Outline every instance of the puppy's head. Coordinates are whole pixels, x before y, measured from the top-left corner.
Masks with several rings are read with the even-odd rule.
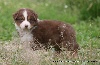
[[[22,29],[30,29],[35,26],[37,25],[37,16],[38,18],[37,14],[33,11],[29,9],[24,9],[26,8],[18,10],[14,15],[13,13],[13,16],[14,20],[16,25]]]

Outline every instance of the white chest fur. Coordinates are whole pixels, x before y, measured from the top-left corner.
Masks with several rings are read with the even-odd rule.
[[[33,35],[28,31],[21,31],[21,33],[19,32],[20,37],[22,42],[29,42],[33,41]]]
[[[30,30],[24,30],[20,29],[15,23],[15,26],[19,34],[21,41],[22,42],[29,43],[27,42],[32,42],[33,40],[33,35],[32,35]]]

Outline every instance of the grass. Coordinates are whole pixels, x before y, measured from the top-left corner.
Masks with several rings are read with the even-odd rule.
[[[13,51],[7,51],[6,48],[7,47],[8,49],[9,45],[13,45],[13,41],[12,43],[13,38],[16,38],[16,31],[13,23],[13,19],[12,16],[14,12],[21,8],[30,8],[34,10],[38,15],[39,19],[47,19],[58,20],[65,21],[67,23],[73,24],[72,25],[76,31],[77,41],[80,46],[79,55],[80,56],[76,59],[66,59],[64,55],[61,59],[62,61],[71,60],[80,60],[78,61],[84,60],[85,62],[75,62],[77,63],[71,62],[55,62],[55,63],[48,60],[47,61],[48,56],[47,58],[48,55],[43,55],[43,57],[47,57],[46,60],[42,60],[41,65],[62,65],[60,64],[66,65],[66,64],[70,65],[74,64],[75,65],[98,65],[100,64],[100,18],[99,16],[97,19],[91,20],[83,21],[79,19],[80,15],[79,10],[78,8],[74,6],[72,7],[67,5],[65,0],[49,0],[51,1],[43,0],[26,0],[22,1],[14,0],[0,0],[0,65],[6,65],[7,63],[11,65],[28,65],[28,63],[18,58],[19,50]],[[86,62],[88,60],[95,60],[99,61],[99,62]],[[60,59],[55,58],[55,61]],[[68,0],[67,3],[69,2]],[[66,7],[67,6],[69,7]],[[16,45],[15,46],[16,48]]]

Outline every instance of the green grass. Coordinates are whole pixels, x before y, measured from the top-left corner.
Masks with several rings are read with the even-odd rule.
[[[79,9],[75,6],[68,6],[68,8],[65,8],[66,4],[67,1],[67,3],[70,1],[62,0],[49,0],[51,1],[45,0],[26,0],[22,1],[22,0],[21,1],[15,0],[0,0],[0,44],[2,48],[6,45],[5,42],[5,41],[9,42],[8,41],[13,39],[13,35],[14,36],[16,31],[13,23],[14,23],[12,16],[14,12],[15,12],[19,9],[22,8],[29,8],[35,11],[38,15],[39,19],[46,19],[57,20],[64,21],[64,22],[72,24],[72,25],[76,31],[77,41],[80,47],[79,54],[80,58],[76,59],[79,60],[84,60],[86,56],[86,60],[95,60],[95,59],[100,61],[100,17],[97,18],[97,19],[85,21],[79,20],[80,16],[80,14]],[[25,64],[23,61],[17,60],[16,59],[15,53],[12,53],[13,58],[12,56],[11,62],[10,60],[11,64],[9,65],[25,65]],[[1,49],[0,50],[0,64],[1,62],[2,61],[4,61],[4,60],[1,60],[3,56],[6,57],[5,55],[6,55],[5,51]],[[90,65],[98,64],[99,65],[99,63],[95,64],[97,63],[91,63],[81,62],[79,63],[74,63],[76,65],[78,64],[78,65],[82,64],[81,65],[89,64]],[[44,60],[45,61],[40,64],[44,65],[54,65],[53,63]],[[66,63],[70,65],[73,64],[73,63]],[[95,55],[91,55],[93,54],[95,53]],[[26,64],[26,65],[28,64],[26,62]],[[8,62],[10,61],[6,61],[7,62]],[[55,64],[56,65],[57,65],[57,63]],[[64,60],[66,60],[65,58]],[[1,43],[2,42],[4,43]]]

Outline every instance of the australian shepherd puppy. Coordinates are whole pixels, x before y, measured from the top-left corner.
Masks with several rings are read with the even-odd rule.
[[[76,38],[75,31],[71,25],[60,21],[52,20],[38,20],[38,16],[37,15],[33,10],[25,8],[21,9],[20,9],[15,13],[13,14],[13,18],[15,22],[15,26],[18,32],[22,42],[27,42],[28,45],[29,43],[29,47],[33,49],[33,51],[44,48],[44,49],[48,50],[47,49],[51,48],[51,47],[55,49],[55,52],[59,52],[64,50],[67,51],[71,51],[73,52],[72,55],[76,55],[78,50],[79,46],[76,41]]]

